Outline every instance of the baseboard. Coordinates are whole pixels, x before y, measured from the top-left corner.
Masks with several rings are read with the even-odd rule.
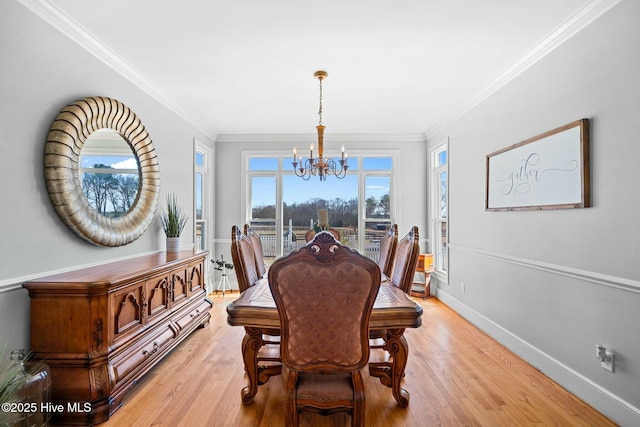
[[[571,368],[532,345],[461,302],[437,286],[432,286],[432,294],[471,323],[516,354],[520,357],[563,387],[583,400],[600,412],[622,426],[640,426],[640,409],[605,389]]]

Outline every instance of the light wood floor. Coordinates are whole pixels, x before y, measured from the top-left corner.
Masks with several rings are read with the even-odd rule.
[[[410,351],[404,387],[412,394],[409,406],[406,410],[397,407],[389,389],[366,373],[366,424],[373,427],[404,426],[611,426],[615,424],[549,379],[473,326],[436,299],[416,300],[424,307],[423,326],[418,329],[408,329],[405,335],[409,343]],[[241,404],[240,391],[245,384],[243,365],[240,357],[243,328],[227,326],[225,307],[239,295],[227,293],[225,297],[213,296],[212,322],[207,328],[199,329],[142,379],[120,409],[102,427],[127,426],[217,426],[284,426],[282,381],[276,376],[260,388],[253,404],[246,406]],[[301,426],[350,426],[350,417],[344,413],[327,416],[302,413]]]

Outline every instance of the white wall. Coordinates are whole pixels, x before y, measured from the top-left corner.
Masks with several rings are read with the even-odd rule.
[[[242,174],[242,151],[260,152],[265,154],[285,152],[289,153],[293,146],[306,146],[316,137],[311,134],[297,137],[290,135],[279,136],[275,135],[220,135],[216,142],[216,198],[217,202],[216,213],[216,254],[221,254],[230,261],[231,226],[237,225],[242,227],[246,220],[241,206],[244,193]],[[427,232],[425,212],[427,192],[427,158],[426,143],[422,135],[332,135],[328,132],[325,136],[325,147],[339,147],[344,143],[351,155],[361,150],[401,150],[397,160],[399,169],[396,175],[399,180],[400,202],[397,221],[401,237],[414,225],[419,226],[421,246],[427,249]],[[229,277],[233,289],[237,289],[237,281],[233,273]]]
[[[475,108],[429,140],[431,148],[446,136],[450,137],[450,267],[449,284],[439,283],[436,290],[438,297],[573,392],[622,425],[640,425],[640,336],[637,331],[640,320],[640,203],[636,170],[640,153],[640,27],[636,22],[640,12],[640,2],[624,1],[618,5]],[[489,212],[484,211],[485,183],[485,156],[492,152],[581,118],[589,118],[591,127],[591,191],[593,208],[543,211]],[[604,344],[615,353],[615,374],[602,369],[596,357],[596,344]],[[461,282],[466,284],[466,293],[461,293]]]
[[[29,297],[20,284],[26,280],[87,265],[164,250],[164,236],[157,220],[138,241],[120,248],[105,248],[86,243],[67,228],[53,210],[45,187],[43,167],[44,147],[50,125],[60,110],[69,103],[88,96],[107,96],[121,101],[137,114],[150,134],[158,155],[161,175],[161,207],[168,192],[177,192],[179,202],[190,210],[193,205],[193,138],[213,146],[212,140],[145,93],[112,69],[18,3],[0,2],[0,51],[3,55],[0,70],[0,169],[3,173],[0,195],[2,202],[0,234],[4,240],[0,247],[0,346],[6,342],[9,348],[29,348]],[[181,243],[188,246],[193,244],[193,222],[189,221]]]

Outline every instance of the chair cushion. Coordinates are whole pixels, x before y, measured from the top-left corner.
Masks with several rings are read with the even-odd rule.
[[[320,402],[330,402],[342,400],[353,400],[353,390],[351,378],[351,373],[316,374],[307,372],[300,372],[298,380],[297,397],[300,400],[312,400]]]

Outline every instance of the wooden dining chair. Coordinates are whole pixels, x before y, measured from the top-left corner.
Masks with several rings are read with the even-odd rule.
[[[412,285],[420,252],[419,241],[419,231],[417,226],[413,226],[411,230],[397,243],[396,252],[391,274],[388,283],[401,289],[409,295]]]
[[[264,256],[262,243],[260,235],[256,231],[251,228],[249,224],[244,224],[244,234],[249,237],[253,245],[255,257],[256,269],[260,277],[265,276],[267,268],[264,260]]]
[[[267,279],[259,276],[256,265],[254,246],[250,238],[240,230],[239,226],[233,225],[231,233],[232,235],[231,254],[236,274],[239,289],[240,293],[253,286],[259,281]],[[279,335],[279,331],[271,329],[269,335]]]
[[[387,277],[391,276],[398,240],[397,224],[393,224],[385,234],[381,240],[379,253],[378,264],[382,274]]]
[[[241,230],[238,226],[233,224],[231,234],[232,241],[231,246],[231,253],[240,292],[244,291],[255,284],[261,277],[257,270],[257,264],[255,260],[256,256],[252,240],[245,234]]]
[[[259,280],[266,280],[259,276],[256,267],[254,250],[254,246],[250,238],[242,232],[238,226],[233,225],[231,233],[232,237],[231,250],[231,254],[238,283],[239,291],[243,292],[250,287],[254,286]],[[263,344],[275,344],[279,345],[279,341],[276,337],[280,335],[280,329],[263,329],[263,337]],[[265,360],[275,359],[275,356],[265,356]]]
[[[303,248],[275,261],[268,271],[269,285],[278,310],[282,332],[280,352],[283,365],[283,376],[285,387],[285,418],[287,426],[298,426],[299,411],[309,411],[325,415],[343,411],[351,413],[351,426],[365,426],[365,396],[363,379],[361,373],[369,358],[368,332],[370,315],[380,286],[380,270],[375,262],[341,244],[328,232],[320,232]]]
[[[409,232],[397,243],[393,265],[390,276],[385,284],[391,286],[395,286],[403,290],[405,293],[410,294],[416,269],[419,254],[420,250],[419,245],[419,231],[417,226],[413,226]],[[376,330],[369,331],[371,340],[382,339],[384,344],[372,343],[373,348],[383,348],[386,341],[387,329]]]

